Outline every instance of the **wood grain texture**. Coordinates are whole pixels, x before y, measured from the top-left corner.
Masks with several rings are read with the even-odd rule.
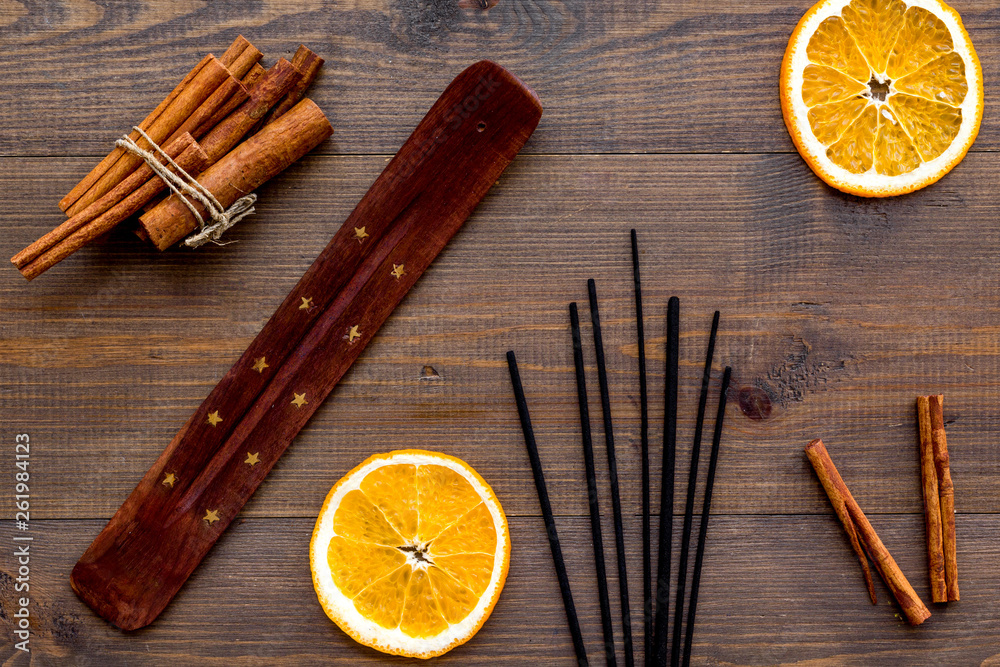
[[[990,611],[996,596],[993,566],[1000,554],[993,536],[1000,528],[997,516],[958,516],[959,558],[965,563],[962,604],[940,609],[918,630],[907,626],[879,581],[880,605],[872,606],[859,580],[857,563],[833,514],[821,516],[713,516],[710,523],[694,641],[692,665],[869,665],[994,664],[1000,657],[1000,619]],[[79,553],[103,523],[95,520],[41,521],[34,526],[44,545],[31,573],[37,578],[33,655],[47,665],[100,656],[101,665],[149,664],[157,661],[217,665],[387,664],[384,655],[355,643],[326,618],[311,586],[307,551],[314,518],[253,518],[235,523],[156,623],[135,633],[121,634],[91,612],[71,592],[65,580]],[[509,516],[513,551],[506,587],[490,619],[470,642],[435,661],[451,665],[539,664],[571,666],[575,661],[541,517]],[[587,517],[556,517],[585,641],[595,651],[601,644],[601,629]],[[888,515],[877,518],[876,527],[922,595],[929,594],[919,515]],[[9,644],[0,646],[0,660],[22,665]],[[639,544],[639,516],[627,524],[630,543]],[[0,576],[0,594],[6,599],[12,583],[7,569]],[[0,637],[9,634],[9,618],[0,618]],[[419,665],[425,662],[394,658],[392,664]],[[634,550],[628,565],[638,567],[640,551]],[[633,589],[633,606],[641,604],[641,589]],[[813,566],[819,561],[827,565],[817,572]],[[616,585],[612,567],[608,585]],[[723,451],[720,473],[727,464]],[[681,521],[674,523],[678,539]]]
[[[512,516],[535,516],[537,503],[508,385],[501,351],[518,349],[556,513],[583,521],[577,541],[585,539],[587,508],[566,303],[584,296],[587,276],[600,281],[624,507],[639,509],[638,413],[628,227],[637,226],[643,249],[654,461],[662,418],[663,315],[668,294],[682,296],[680,467],[688,461],[704,341],[713,307],[723,311],[717,358],[736,367],[738,386],[759,386],[775,401],[771,419],[753,422],[731,406],[715,491],[715,510],[729,522],[764,514],[760,529],[808,520],[825,527],[824,561],[844,564],[822,587],[809,576],[822,540],[811,522],[780,535],[739,530],[740,554],[725,562],[709,554],[698,619],[723,616],[710,636],[696,631],[695,657],[708,655],[707,639],[731,645],[731,663],[770,664],[813,657],[864,664],[870,654],[905,665],[926,643],[894,625],[874,630],[893,610],[869,605],[852,554],[800,448],[818,434],[840,452],[842,474],[922,596],[927,592],[913,395],[944,390],[958,510],[958,545],[967,576],[989,576],[967,560],[964,551],[993,549],[989,533],[963,527],[995,518],[1000,458],[991,405],[1000,366],[1000,317],[989,259],[1000,251],[1000,237],[984,222],[995,208],[987,192],[955,188],[956,173],[926,191],[891,202],[872,202],[835,194],[798,167],[797,156],[770,156],[535,156],[518,158],[282,459],[241,516],[309,519],[334,481],[372,452],[415,445],[462,456],[487,478]],[[223,248],[157,254],[123,232],[79,254],[31,286],[15,274],[3,277],[2,408],[10,429],[30,431],[41,452],[35,468],[45,493],[36,517],[82,520],[109,517],[169,439],[234,361],[384,166],[385,157],[308,157],[262,189],[261,212],[234,234],[239,243]],[[3,219],[11,220],[9,243],[18,246],[49,224],[45,193],[62,191],[83,159],[0,159]],[[531,655],[570,656],[554,576],[535,583],[543,593],[516,603],[534,618],[548,604],[545,628],[522,639]],[[965,656],[989,643],[975,634],[995,621],[986,608],[965,600],[935,626],[935,646]],[[733,615],[717,606],[718,576],[761,581],[760,601]],[[594,628],[587,644],[598,646],[597,592],[585,588],[593,572],[570,565]],[[160,651],[191,630],[192,652],[212,652],[213,639],[189,627],[165,634]],[[109,633],[77,611],[91,629],[80,633],[108,652],[123,651]],[[993,160],[973,154],[961,166],[973,181],[989,180]],[[299,628],[297,615],[256,604],[279,627]],[[546,562],[539,517],[530,557]],[[638,572],[638,516],[626,525]],[[815,591],[797,607],[789,607],[782,591]],[[603,508],[609,508],[606,468],[598,456]],[[301,639],[294,632],[276,651],[294,652]],[[82,547],[101,523],[90,521],[78,539]],[[240,604],[213,588],[212,604]],[[309,594],[308,573],[287,576]],[[882,534],[884,523],[899,520],[909,528]],[[433,365],[441,379],[421,379],[423,365]],[[758,552],[776,554],[744,572]],[[236,554],[218,559],[238,573]],[[282,557],[304,557],[291,546]],[[760,630],[761,615],[776,625]]]
[[[734,366],[734,390],[757,388],[774,404],[769,419],[751,421],[731,399],[718,472],[695,639],[694,664],[1000,665],[995,576],[1000,468],[996,414],[1000,357],[996,180],[999,117],[987,112],[972,154],[938,184],[907,197],[872,202],[836,193],[822,184],[792,150],[777,107],[777,69],[789,34],[812,0],[777,5],[761,2],[501,1],[487,12],[460,10],[454,2],[399,3],[393,0],[131,3],[120,0],[0,0],[0,118],[0,218],[8,257],[62,220],[55,201],[89,170],[122,131],[152,109],[174,83],[207,51],[220,51],[241,32],[263,51],[268,65],[304,43],[327,60],[310,94],[328,114],[338,134],[261,190],[258,214],[235,229],[233,246],[156,254],[122,228],[28,286],[14,270],[0,275],[0,438],[31,432],[39,497],[31,511],[41,540],[36,658],[40,664],[95,663],[299,664],[376,662],[381,656],[353,644],[324,618],[313,594],[305,558],[313,518],[332,483],[372,452],[414,445],[461,456],[492,484],[512,520],[512,575],[493,617],[469,645],[444,658],[455,664],[570,664],[571,648],[502,354],[517,349],[555,512],[590,653],[601,641],[566,304],[584,299],[587,277],[599,280],[630,569],[640,571],[639,407],[628,229],[636,226],[641,246],[649,362],[651,460],[660,460],[665,305],[671,293],[682,297],[680,467],[687,465],[705,340],[714,308],[722,312],[713,395],[724,363]],[[545,101],[546,115],[531,141],[296,440],[220,544],[156,625],[125,636],[90,613],[68,589],[70,567],[181,425],[245,349],[456,71],[485,56],[520,75]],[[963,599],[914,629],[906,628],[879,582],[880,605],[870,606],[851,550],[801,449],[816,436],[836,450],[842,476],[921,597],[928,599],[913,396],[945,392]],[[995,106],[1000,70],[994,5],[956,2],[983,62],[988,108]],[[600,451],[596,463],[605,525],[610,525],[607,471]],[[0,628],[0,662],[13,655],[9,632]],[[0,518],[10,519],[10,488],[0,486]],[[0,476],[12,468],[12,447],[0,448]],[[592,351],[585,351],[590,384],[597,380]],[[9,590],[0,585],[0,606],[8,611]],[[6,547],[0,569],[12,571]]]
[[[790,33],[813,0],[776,4],[763,0],[679,1],[607,0],[596,2],[505,0],[487,12],[460,9],[455,1],[437,0],[416,5],[398,0],[357,0],[348,3],[290,0],[154,3],[136,4],[123,0],[92,3],[85,0],[7,1],[0,12],[0,68],[8,74],[0,94],[0,118],[20,131],[0,135],[0,155],[102,155],[127,123],[143,118],[209,47],[221,51],[240,32],[264,53],[268,65],[281,54],[289,59],[300,42],[327,59],[312,95],[337,129],[336,149],[344,153],[390,153],[396,150],[455,72],[481,58],[490,58],[524,77],[546,103],[546,118],[533,149],[542,152],[793,152],[782,121],[777,93],[778,69]],[[956,4],[982,61],[988,107],[995,103],[1000,77],[1000,47],[994,39],[1000,20],[990,3],[965,1]],[[986,112],[974,150],[1000,149],[1000,118]]]
[[[1000,318],[990,261],[1000,250],[1000,237],[983,222],[995,210],[988,192],[951,189],[952,175],[931,189],[888,203],[836,195],[798,168],[796,156],[693,156],[537,157],[516,161],[297,440],[276,475],[270,513],[301,516],[301,497],[322,497],[333,472],[373,451],[417,444],[445,448],[485,470],[504,470],[496,482],[516,513],[536,505],[528,467],[506,465],[520,438],[504,376],[502,350],[517,349],[541,446],[564,452],[551,463],[550,493],[573,514],[587,515],[586,500],[576,494],[583,470],[566,303],[586,295],[586,277],[597,276],[602,294],[613,414],[622,432],[620,454],[624,506],[639,507],[638,402],[627,228],[636,224],[642,241],[648,320],[651,424],[662,423],[663,333],[666,298],[676,292],[682,300],[681,466],[685,465],[694,420],[704,343],[713,307],[723,312],[716,358],[735,367],[734,385],[762,387],[776,405],[769,420],[753,421],[733,410],[724,445],[741,464],[720,469],[715,502],[720,513],[827,513],[828,505],[800,449],[816,435],[842,453],[842,476],[869,512],[921,512],[913,395],[941,390],[949,395],[947,418],[958,512],[993,512],[1000,489],[1000,456],[992,445],[1000,435],[989,404],[1000,368]],[[39,511],[42,517],[108,517],[159,451],[243,350],[384,166],[384,157],[309,157],[261,190],[260,213],[234,232],[234,246],[156,254],[124,232],[75,256],[31,286],[8,274],[2,282],[4,408],[12,423],[44,428],[51,482],[59,489]],[[3,159],[1,187],[19,194],[0,202],[0,216],[12,222],[8,243],[18,246],[48,224],[44,195],[69,180],[77,160]],[[973,154],[960,167],[982,183],[989,177],[993,158]],[[79,479],[80,469],[115,471],[96,480]],[[423,365],[434,366],[442,380],[421,380]],[[771,196],[754,190],[763,177]]]

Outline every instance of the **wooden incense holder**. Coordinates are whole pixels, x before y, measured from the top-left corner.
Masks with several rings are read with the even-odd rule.
[[[534,131],[543,111],[535,94],[505,69],[486,60],[466,68],[447,88],[326,247],[244,353],[171,442],[72,570],[71,583],[75,592],[100,615],[123,630],[136,630],[152,622],[171,600],[297,435],[415,282],[451,238]]]

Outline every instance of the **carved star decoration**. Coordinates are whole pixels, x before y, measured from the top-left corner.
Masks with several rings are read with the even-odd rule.
[[[353,343],[355,339],[361,337],[361,333],[359,331],[359,325],[355,325],[350,328],[348,335],[348,339],[349,343]]]
[[[256,464],[260,462],[258,457],[259,453],[251,453],[247,452],[247,458],[244,462],[248,464],[252,467]]]
[[[294,399],[290,402],[298,408],[300,408],[308,403],[305,392],[300,394],[292,392],[294,393]]]
[[[369,234],[366,231],[366,227],[362,226],[362,227],[354,227],[356,241],[357,239],[360,245],[363,241],[363,239],[368,238]]]
[[[210,525],[215,522],[220,520],[218,514],[218,510],[206,510],[206,514],[202,519]]]
[[[312,297],[302,297],[302,301],[298,308],[301,310],[307,310],[312,307],[312,301],[313,301]]]
[[[262,357],[256,359],[253,369],[257,371],[258,373],[262,373],[265,368],[270,367],[266,362],[266,357],[262,356]]]
[[[166,485],[172,489],[177,478],[174,473],[167,473],[161,484]]]
[[[396,265],[394,262],[393,266],[393,270],[391,273],[397,280],[404,275],[405,275],[404,264]]]
[[[220,423],[224,420],[219,414],[217,410],[208,414],[207,423],[214,427],[219,423]]]

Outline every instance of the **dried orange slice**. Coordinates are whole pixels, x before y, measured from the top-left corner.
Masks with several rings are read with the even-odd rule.
[[[832,186],[852,194],[880,197],[908,193],[937,181],[961,161],[977,136],[983,111],[983,82],[979,60],[958,13],[939,0],[822,0],[803,16],[791,37],[783,59],[780,85],[781,105],[786,125],[798,151],[818,176]]]
[[[422,450],[402,450],[370,457],[340,480],[330,491],[317,519],[309,551],[315,591],[327,615],[356,641],[386,653],[421,658],[439,656],[473,637],[489,616],[504,585],[509,566],[510,542],[505,514],[491,488],[468,464],[454,457]]]

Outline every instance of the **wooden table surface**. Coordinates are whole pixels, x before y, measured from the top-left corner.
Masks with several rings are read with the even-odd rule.
[[[722,310],[712,401],[725,363],[734,367],[734,388],[759,388],[774,402],[769,418],[755,421],[729,406],[716,486],[692,661],[695,665],[1000,665],[998,392],[1000,319],[995,262],[1000,251],[996,199],[1000,126],[993,111],[1000,72],[1000,12],[983,0],[956,1],[983,63],[987,109],[974,151],[941,182],[912,195],[882,201],[846,196],[823,185],[795,152],[783,125],[777,97],[778,68],[788,36],[811,1],[502,0],[489,11],[459,8],[455,0],[408,2],[130,2],[126,0],[0,0],[0,213],[3,256],[8,257],[62,220],[55,203],[105,152],[118,133],[145,115],[200,56],[245,33],[271,62],[305,42],[328,60],[312,94],[337,128],[333,139],[259,191],[258,213],[232,232],[233,245],[156,253],[122,229],[29,284],[11,267],[0,275],[0,496],[0,660],[10,664],[404,664],[354,643],[324,616],[312,589],[307,552],[314,519],[331,484],[371,453],[406,447],[440,450],[467,460],[492,484],[510,519],[513,548],[509,579],[493,615],[474,639],[439,660],[442,664],[573,664],[572,648],[504,361],[506,349],[518,353],[587,646],[595,664],[603,661],[567,310],[570,300],[586,305],[586,279],[595,276],[601,298],[622,486],[632,610],[641,610],[638,366],[627,230],[638,229],[644,274],[654,474],[661,454],[665,308],[670,294],[681,297],[682,319],[678,496],[684,493],[700,370],[712,309]],[[538,92],[546,111],[532,139],[358,361],[163,615],[147,629],[125,635],[93,614],[69,589],[70,568],[172,437],[259,330],[445,86],[463,67],[485,56],[511,69]],[[848,485],[920,595],[929,600],[913,399],[943,391],[956,496],[961,602],[941,608],[920,628],[906,627],[880,580],[878,607],[868,603],[857,562],[801,449],[822,436]],[[14,649],[14,437],[23,431],[31,437],[31,655]],[[609,572],[615,572],[606,461],[598,422],[594,425]],[[586,344],[593,415],[600,417],[592,345]]]

